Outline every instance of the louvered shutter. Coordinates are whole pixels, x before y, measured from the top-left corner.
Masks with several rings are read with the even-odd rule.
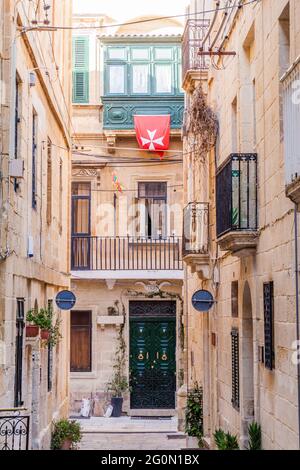
[[[232,372],[232,405],[237,409],[239,409],[240,401],[240,393],[239,364],[239,334],[237,329],[233,329],[231,333],[231,338]]]
[[[73,103],[89,103],[89,38],[86,36],[79,36],[73,38]]]
[[[272,370],[274,365],[274,332],[273,334],[274,326],[274,321],[273,317],[274,315],[273,286],[273,282],[269,282],[264,284],[263,288],[264,308],[264,324],[265,354],[265,367],[270,370]]]

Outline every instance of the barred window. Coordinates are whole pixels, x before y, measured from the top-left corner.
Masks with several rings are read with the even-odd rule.
[[[274,348],[274,302],[273,285],[273,281],[268,283],[264,283],[263,290],[264,312],[264,335],[265,345],[264,349],[265,353],[265,367],[271,371],[274,367],[274,361],[275,357]]]
[[[239,409],[240,403],[240,385],[239,380],[240,382],[239,373],[239,335],[238,330],[234,329],[231,333],[231,343],[232,365],[232,404],[234,408]]]

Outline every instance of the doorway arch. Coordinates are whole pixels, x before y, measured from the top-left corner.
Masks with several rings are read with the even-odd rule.
[[[244,286],[242,303],[241,348],[240,355],[241,353],[241,405],[240,409],[241,413],[241,430],[242,438],[246,446],[248,432],[247,432],[249,423],[254,420],[254,348],[253,325],[252,298],[249,283],[246,281]]]

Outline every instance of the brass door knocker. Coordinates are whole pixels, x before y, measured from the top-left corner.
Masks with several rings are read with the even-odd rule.
[[[166,361],[168,358],[166,353],[163,354],[161,359],[164,361]]]
[[[138,354],[138,359],[141,360],[145,359],[144,358],[144,356],[142,352],[140,352],[139,356]]]

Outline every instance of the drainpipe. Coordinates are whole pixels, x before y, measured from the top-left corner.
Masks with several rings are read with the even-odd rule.
[[[299,319],[300,321],[299,314],[299,280],[298,275],[299,277],[298,258],[298,221],[297,206],[295,203],[294,212],[294,216],[295,238],[295,285],[296,307],[296,325],[297,351],[300,346],[300,328]],[[299,443],[299,449],[300,447],[300,359],[297,354],[297,371],[298,393],[298,423],[299,427],[298,431]]]

